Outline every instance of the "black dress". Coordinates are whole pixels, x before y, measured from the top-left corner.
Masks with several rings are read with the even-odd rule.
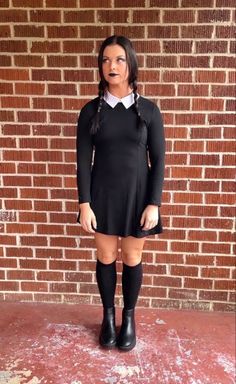
[[[146,128],[138,129],[138,117],[133,103],[127,110],[123,104],[119,103],[113,108],[104,101],[101,112],[100,129],[94,136],[90,134],[91,121],[97,110],[98,98],[93,99],[82,108],[78,121],[77,144],[77,175],[79,203],[89,202],[91,207],[95,214],[97,222],[97,227],[96,231],[104,234],[117,235],[122,237],[133,236],[138,238],[162,232],[161,217],[157,226],[145,232],[140,225],[141,214],[148,204],[160,206],[161,200],[164,175],[164,163],[165,147],[164,130],[160,111],[154,103],[140,95],[138,101],[141,114],[146,123]]]

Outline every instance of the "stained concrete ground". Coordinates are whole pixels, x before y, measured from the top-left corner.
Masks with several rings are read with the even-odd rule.
[[[133,384],[230,384],[235,383],[235,318],[233,313],[211,313],[191,311],[176,311],[138,308],[136,312],[137,332],[137,344],[134,350],[127,352],[121,352],[116,349],[108,351],[101,349],[97,342],[102,313],[101,307],[85,305],[81,305],[30,303],[0,303],[0,384]],[[119,329],[121,315],[121,309],[117,309],[117,324]]]

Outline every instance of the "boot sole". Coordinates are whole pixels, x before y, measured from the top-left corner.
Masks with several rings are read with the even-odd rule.
[[[117,345],[118,349],[125,352],[131,351],[135,346],[136,345],[136,341],[135,340],[132,344],[126,347],[125,346]]]

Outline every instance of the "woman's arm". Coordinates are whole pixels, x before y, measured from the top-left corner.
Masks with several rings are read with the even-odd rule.
[[[90,122],[91,116],[88,112],[86,107],[81,110],[81,112],[78,120],[77,133],[77,182],[79,202],[80,218],[80,222],[84,230],[94,234],[94,227],[96,230],[96,218],[90,206],[91,198],[90,192],[91,184],[91,172],[93,149],[92,138],[89,131],[90,127]]]
[[[149,177],[149,183],[148,190],[149,188],[148,204],[153,205],[161,206],[162,196],[162,191],[164,179],[165,161],[165,143],[164,128],[161,114],[159,109],[155,104],[154,106],[151,121],[148,128],[148,146],[149,156],[151,167]]]

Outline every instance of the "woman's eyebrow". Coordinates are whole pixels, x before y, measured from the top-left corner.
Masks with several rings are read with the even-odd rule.
[[[115,57],[118,58],[122,58],[120,57],[125,58],[125,55],[119,55]],[[107,58],[110,59],[110,57],[105,55],[104,54],[103,58]]]

